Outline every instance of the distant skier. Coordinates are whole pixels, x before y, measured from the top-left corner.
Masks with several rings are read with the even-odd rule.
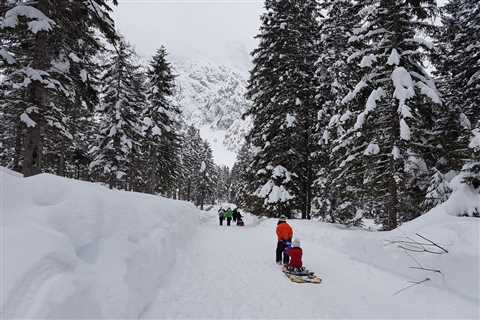
[[[227,222],[227,226],[230,226],[233,215],[232,210],[229,208],[225,211],[224,216]]]
[[[223,224],[223,222],[225,218],[224,213],[225,215],[225,210],[222,208],[221,207],[218,211],[219,215],[219,223],[221,227]]]
[[[300,240],[298,239],[294,239],[291,247],[286,249],[286,252],[290,259],[290,261],[287,267],[289,271],[297,272],[301,272],[305,270],[303,267],[302,257],[303,253],[302,249],[300,245]]]
[[[277,244],[276,253],[276,264],[282,264],[282,254],[283,256],[283,264],[288,265],[289,261],[289,257],[285,251],[286,248],[291,241],[293,236],[293,231],[289,224],[286,221],[286,217],[282,215],[277,223],[276,232],[278,240]]]

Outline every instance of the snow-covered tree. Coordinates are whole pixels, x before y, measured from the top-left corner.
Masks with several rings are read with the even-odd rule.
[[[128,177],[135,174],[129,171],[133,169],[132,158],[139,149],[139,141],[141,137],[141,115],[145,106],[144,97],[140,83],[139,67],[135,64],[134,59],[135,54],[130,46],[122,39],[118,46],[118,50],[113,53],[105,67],[106,71],[101,80],[103,84],[102,95],[102,101],[97,110],[100,118],[100,131],[97,138],[97,144],[91,151],[94,159],[90,166],[95,172],[99,172],[110,187],[125,187],[128,181]]]
[[[255,173],[250,166],[254,157],[249,144],[244,143],[239,152],[235,163],[232,169],[232,202],[243,208],[251,208],[255,206],[261,207],[262,202],[258,200],[259,199],[251,194],[250,181],[255,180]],[[258,205],[259,201],[260,205]]]
[[[254,64],[248,87],[248,96],[253,103],[247,114],[253,116],[253,127],[248,138],[254,150],[252,169],[257,173],[251,182],[253,194],[264,202],[261,214],[277,215],[301,212],[304,219],[310,216],[313,193],[312,189],[315,176],[315,153],[318,145],[314,138],[318,105],[315,98],[317,89],[314,65],[318,57],[318,22],[319,12],[316,1],[266,0],[265,5],[266,11],[262,16],[262,23],[258,37],[260,46],[253,51]]]
[[[349,225],[348,209],[340,211],[338,206],[342,201],[342,195],[346,190],[345,186],[337,184],[335,180],[338,176],[339,163],[332,151],[341,136],[345,133],[345,128],[351,119],[352,114],[348,106],[341,103],[343,98],[351,88],[349,82],[357,78],[348,61],[348,53],[351,45],[348,40],[352,34],[353,27],[357,18],[355,14],[355,6],[351,0],[325,0],[320,2],[320,6],[323,16],[320,20],[320,30],[319,57],[316,64],[317,74],[319,86],[316,98],[320,106],[317,118],[318,122],[318,127],[316,139],[320,147],[317,158],[319,162],[315,185],[315,213],[330,221],[335,220]]]
[[[431,22],[436,10],[436,2],[432,0],[419,1],[367,0],[359,3],[358,17],[360,21],[354,30],[354,34],[349,40],[353,48],[349,60],[356,63],[356,71],[363,76],[351,92],[344,97],[343,103],[354,105],[353,116],[355,120],[353,127],[349,128],[341,138],[339,147],[345,150],[337,156],[342,161],[339,166],[343,168],[342,183],[346,188],[353,187],[355,200],[364,203],[372,203],[382,217],[384,229],[394,229],[401,220],[409,220],[420,214],[419,208],[428,184],[428,169],[427,162],[431,163],[431,133],[435,121],[433,109],[442,103],[433,81],[422,64],[425,58],[431,54],[432,46],[423,35],[428,34],[435,28]]]
[[[112,21],[109,16],[110,8],[109,1],[99,0],[85,0],[56,2],[43,0],[37,1],[2,1],[0,24],[2,39],[0,50],[0,60],[9,67],[5,69],[5,84],[8,88],[5,99],[11,116],[16,118],[15,129],[10,129],[21,143],[16,143],[14,167],[21,168],[26,177],[40,172],[49,166],[45,148],[67,140],[71,141],[73,137],[69,127],[69,113],[87,99],[84,91],[79,90],[79,80],[87,84],[88,70],[85,66],[100,47],[97,35],[103,35],[110,39],[116,38]],[[62,158],[64,149],[60,152],[56,151],[56,158]]]
[[[480,37],[480,2],[468,0],[451,0],[444,8],[443,23],[444,27],[440,35],[441,50],[436,66],[442,77],[445,90],[447,94],[446,102],[449,108],[450,115],[450,125],[445,127],[445,132],[450,138],[445,144],[448,151],[452,150],[453,155],[448,160],[454,168],[458,170],[458,163],[466,160],[463,170],[466,174],[465,182],[475,187],[480,186],[480,166],[478,134],[480,127]]]
[[[143,116],[144,130],[143,148],[146,153],[147,163],[145,167],[148,189],[150,193],[157,192],[164,193],[172,189],[177,173],[179,161],[179,137],[177,131],[179,126],[177,119],[180,113],[179,109],[171,100],[174,87],[174,76],[172,72],[170,64],[166,59],[167,53],[164,47],[161,47],[153,57],[147,72],[147,94],[148,104]]]
[[[435,168],[433,170],[434,172],[431,179],[424,201],[422,205],[422,208],[425,212],[446,201],[449,197],[452,191],[446,179],[445,175]]]

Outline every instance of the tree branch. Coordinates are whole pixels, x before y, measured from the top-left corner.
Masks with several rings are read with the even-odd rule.
[[[417,233],[416,234],[417,236],[429,242],[433,245],[439,248],[446,253],[448,253],[448,250],[445,249],[429,239]]]
[[[425,278],[424,280],[420,281],[410,281],[411,284],[412,282],[412,284],[408,286],[401,289],[394,293],[394,295],[396,295],[403,291],[408,289],[414,286],[419,285],[425,282],[430,280],[430,278]]]

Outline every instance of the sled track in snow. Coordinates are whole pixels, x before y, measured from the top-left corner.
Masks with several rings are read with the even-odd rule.
[[[7,296],[5,305],[2,311],[2,317],[9,318],[20,318],[35,317],[35,314],[31,314],[37,306],[41,305],[41,301],[43,298],[43,288],[48,292],[48,285],[57,278],[73,270],[75,263],[71,258],[56,253],[52,253],[39,260],[31,269],[26,272],[10,291]]]

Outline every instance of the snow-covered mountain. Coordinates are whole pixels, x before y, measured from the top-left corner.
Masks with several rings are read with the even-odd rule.
[[[242,115],[248,107],[248,102],[245,97],[248,74],[248,65],[242,70],[234,66],[205,59],[201,60],[188,59],[173,57],[171,60],[176,74],[177,92],[174,99],[182,108],[185,120],[189,124],[201,129],[201,133],[204,138],[210,141],[214,148],[221,147],[226,148],[220,153],[237,153],[250,126],[250,120],[242,120]],[[222,164],[231,164],[231,159],[215,159]]]

